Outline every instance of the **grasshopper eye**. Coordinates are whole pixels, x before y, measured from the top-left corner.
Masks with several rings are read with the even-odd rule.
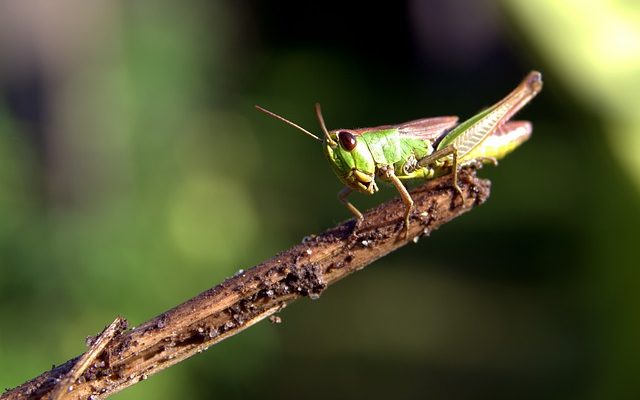
[[[357,143],[356,137],[351,132],[347,131],[339,131],[337,134],[340,143],[345,150],[350,151],[351,151],[356,147]]]

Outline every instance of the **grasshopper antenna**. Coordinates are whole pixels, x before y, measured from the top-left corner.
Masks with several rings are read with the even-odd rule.
[[[327,130],[325,122],[322,115],[320,103],[316,103],[315,105],[316,115],[320,124],[322,130],[324,134],[327,141],[332,148],[336,148],[337,144],[330,136],[329,131]]]
[[[322,140],[317,136],[305,129],[293,122],[281,116],[263,108],[255,104],[255,108],[262,112],[263,112],[269,115],[274,118],[279,120],[301,131],[316,140],[322,142]]]

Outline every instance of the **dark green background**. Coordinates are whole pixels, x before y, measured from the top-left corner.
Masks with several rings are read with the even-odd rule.
[[[635,398],[640,392],[638,225],[640,207],[636,175],[610,146],[613,109],[599,106],[601,98],[582,95],[546,42],[518,20],[517,3],[433,1],[350,4],[336,1],[307,3],[294,1],[66,2],[40,9],[4,2],[0,14],[0,265],[0,386],[12,387],[84,351],[84,336],[97,333],[118,314],[136,325],[303,239],[349,217],[334,195],[340,188],[317,143],[252,109],[256,102],[318,132],[312,105],[321,101],[329,128],[371,126],[439,115],[468,117],[502,97],[531,69],[542,70],[546,88],[519,116],[535,123],[532,140],[495,167],[480,172],[494,183],[488,203],[326,291],[318,301],[302,300],[282,311],[283,325],[262,324],[119,394],[115,398],[366,398],[495,399]],[[379,197],[353,196],[353,202],[364,209],[396,194],[389,187]],[[557,30],[557,41],[566,40],[567,31]]]

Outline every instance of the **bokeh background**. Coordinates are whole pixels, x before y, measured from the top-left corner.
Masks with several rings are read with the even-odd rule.
[[[631,399],[640,396],[640,235],[640,5],[633,1],[417,0],[354,4],[342,1],[10,1],[0,1],[0,388],[10,388],[84,351],[84,337],[98,332],[119,313],[136,325],[301,240],[350,216],[334,197],[341,186],[328,167],[317,143],[252,109],[258,103],[318,132],[312,104],[321,101],[329,127],[362,127],[438,115],[469,116],[502,97],[532,68],[543,72],[546,88],[518,117],[535,121],[533,138],[496,168],[488,167],[480,173],[494,182],[488,203],[326,291],[319,301],[301,300],[282,312],[282,325],[264,323],[119,394],[115,399],[240,398],[558,399]],[[355,204],[366,208],[396,194],[390,187],[374,198],[354,195]]]

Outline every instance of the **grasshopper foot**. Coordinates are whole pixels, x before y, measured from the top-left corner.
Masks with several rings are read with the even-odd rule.
[[[404,222],[403,220],[401,228],[402,230],[401,238],[404,240],[408,238],[409,225],[408,224],[405,220]]]
[[[454,186],[454,188],[457,193],[460,197],[461,199],[465,199],[464,198],[462,190],[458,184],[456,183]]]
[[[404,221],[403,222],[403,234],[402,238],[407,240],[408,234],[410,223],[410,216],[411,212],[409,212],[405,217]]]
[[[412,213],[412,209],[409,209],[405,215],[404,219],[402,220],[401,221],[399,225],[400,225],[398,229],[401,230],[401,239],[407,239],[410,225],[410,217]]]
[[[460,201],[460,205],[463,205],[465,201],[464,195],[462,190],[456,181],[453,185],[453,187],[454,191],[452,199],[452,205],[455,206],[456,202],[456,198],[458,198],[459,196]]]
[[[364,218],[354,218],[353,220],[352,229],[350,235],[350,240],[357,240],[358,236],[357,234],[364,220]]]

